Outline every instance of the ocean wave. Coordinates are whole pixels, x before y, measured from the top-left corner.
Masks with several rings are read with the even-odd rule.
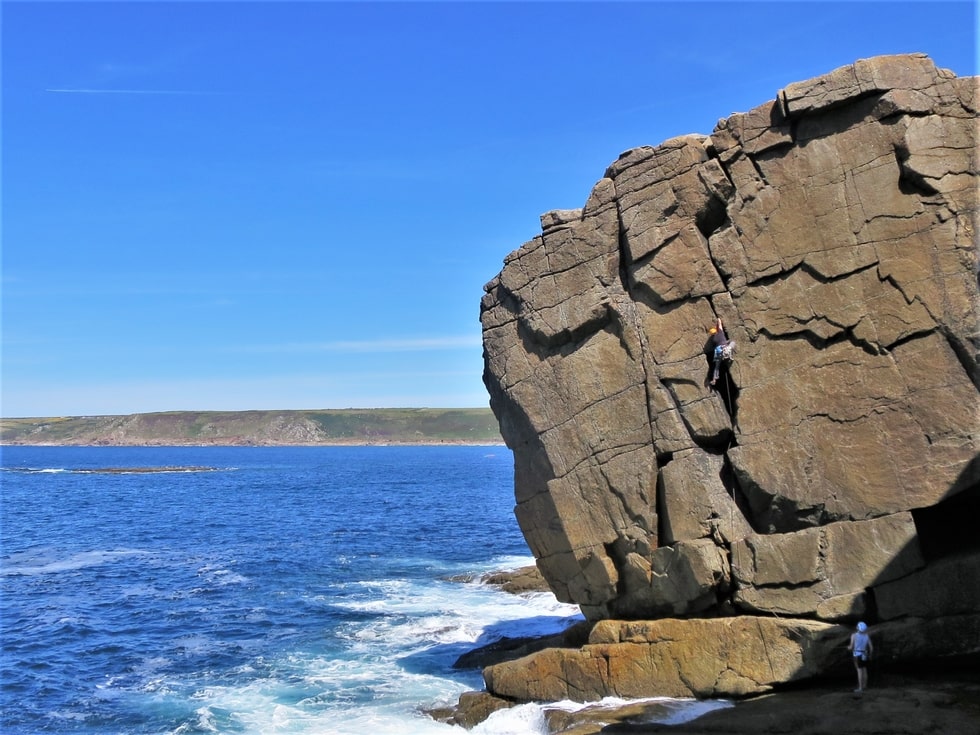
[[[71,473],[73,470],[66,468],[57,467],[45,468],[23,467],[0,467],[0,472],[6,472],[24,474],[48,474]]]
[[[629,722],[636,725],[653,724],[664,724],[673,725],[691,721],[711,711],[732,706],[732,702],[725,700],[698,700],[687,698],[656,697],[636,699],[625,699],[614,697],[608,697],[601,700],[581,703],[567,700],[549,703],[527,703],[494,712],[470,731],[474,735],[547,735],[551,732],[547,715],[549,711],[560,711],[569,713],[588,712],[594,717],[604,711],[612,712],[624,707],[643,707],[645,714],[640,716],[632,715]]]
[[[51,467],[1,467],[0,471],[24,474],[155,474],[180,473],[204,473],[237,471],[237,467],[189,466],[135,466],[133,467],[107,467],[85,468]]]
[[[64,558],[50,558],[47,552],[28,554],[21,554],[3,559],[0,568],[0,576],[29,576],[47,574],[54,574],[112,563],[123,559],[142,556],[151,556],[150,552],[139,550],[122,549],[118,550],[97,550],[74,553]]]
[[[204,565],[197,570],[198,576],[207,581],[211,587],[221,587],[229,585],[244,584],[249,582],[248,578],[229,569],[219,566]]]

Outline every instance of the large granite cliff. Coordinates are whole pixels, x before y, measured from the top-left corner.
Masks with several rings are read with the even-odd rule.
[[[576,603],[596,625],[585,648],[547,650],[529,660],[491,667],[484,673],[490,692],[516,699],[585,699],[606,695],[745,694],[818,672],[834,658],[849,625],[861,617],[874,624],[886,659],[980,650],[980,488],[977,453],[980,330],[975,239],[977,213],[976,78],[958,78],[920,54],[867,59],[780,91],[776,100],[720,121],[711,135],[690,135],[624,152],[596,183],[583,208],[545,213],[541,233],[506,258],[502,272],[487,285],[482,307],[486,382],[503,437],[515,456],[516,515],[539,568],[560,600]],[[717,386],[708,386],[707,327],[719,316],[738,349]]]

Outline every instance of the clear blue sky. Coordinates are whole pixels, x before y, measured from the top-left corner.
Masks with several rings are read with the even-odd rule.
[[[499,272],[504,257],[539,232],[539,215],[548,210],[580,207],[605,169],[623,151],[686,133],[710,133],[718,119],[772,100],[779,88],[873,55],[922,51],[960,75],[976,74],[976,18],[973,2],[730,2],[535,3],[133,2],[2,2],[2,416],[101,415],[172,410],[485,406],[479,309],[483,285]]]

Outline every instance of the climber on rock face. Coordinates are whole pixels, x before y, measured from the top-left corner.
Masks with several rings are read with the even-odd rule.
[[[710,381],[710,385],[714,386],[719,379],[721,366],[724,360],[730,360],[733,348],[733,343],[726,335],[721,317],[718,317],[715,324],[708,329],[709,336],[708,346],[710,347],[713,364],[713,373]]]

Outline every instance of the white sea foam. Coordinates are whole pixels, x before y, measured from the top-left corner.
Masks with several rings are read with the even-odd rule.
[[[341,589],[350,599],[339,600],[330,594],[311,597],[311,601],[357,614],[334,631],[325,651],[293,650],[242,675],[239,686],[207,686],[193,695],[199,704],[193,721],[174,730],[174,735],[196,730],[259,733],[327,733],[334,735],[392,735],[466,732],[460,728],[441,723],[424,714],[424,710],[454,705],[462,692],[483,686],[479,670],[459,671],[451,667],[461,653],[504,636],[534,635],[561,630],[582,617],[575,606],[559,604],[550,593],[517,597],[484,585],[432,580],[387,579],[345,584]],[[180,640],[182,651],[206,649],[209,641],[193,638]],[[537,732],[523,727],[509,735]]]
[[[92,468],[80,467],[71,468],[65,467],[0,467],[0,471],[13,473],[34,474],[112,474],[118,475],[147,474],[168,474],[191,473],[224,472],[238,471],[238,467],[180,466],[158,466],[156,467],[96,467]]]
[[[535,565],[535,560],[533,556],[517,555],[509,555],[507,556],[501,556],[487,562],[475,571],[483,573],[487,572],[512,571]]]
[[[656,705],[646,723],[678,724],[692,720],[713,710],[733,706],[729,700],[699,700],[688,698],[654,697],[630,700],[614,697],[607,697],[595,702],[581,703],[565,700],[544,705],[544,709],[556,709],[573,713],[588,709],[593,710],[613,710],[632,704]]]
[[[549,731],[546,714],[550,709],[573,713],[585,710],[607,710],[611,712],[626,705],[641,704],[656,705],[646,723],[677,724],[690,721],[713,710],[733,706],[730,702],[723,700],[704,701],[658,697],[631,700],[609,697],[596,702],[581,703],[565,701],[544,704],[529,703],[494,712],[484,721],[469,731],[475,735],[547,735]]]
[[[485,720],[471,730],[474,735],[548,735],[549,730],[545,716],[545,708],[538,704],[533,703],[520,705],[493,713]]]
[[[0,467],[0,472],[5,472],[27,474],[47,474],[68,473],[73,471],[67,468],[55,467],[48,468],[42,467]]]
[[[297,699],[296,693],[311,686],[310,679],[298,681],[294,676],[255,679],[241,687],[209,687],[195,693],[194,698],[203,703],[195,712],[194,720],[183,724],[171,732],[176,735],[202,730],[216,732],[233,731],[254,734],[279,733],[293,735],[306,735],[328,733],[332,735],[394,735],[460,732],[464,730],[439,723],[418,710],[415,703],[396,696],[396,692],[405,693],[405,682],[395,679],[385,692],[375,687],[374,698],[364,699],[363,692],[353,691],[347,696],[316,696]],[[353,687],[358,676],[345,683]],[[347,662],[347,670],[360,668]],[[336,662],[325,662],[331,670]]]
[[[204,565],[197,570],[198,576],[206,580],[210,585],[219,587],[227,585],[247,583],[249,580],[245,577],[221,566]]]
[[[0,569],[0,575],[22,575],[27,576],[45,574],[53,574],[111,563],[125,558],[148,555],[148,552],[128,549],[112,550],[96,550],[76,553],[64,558],[52,558],[56,552],[49,549],[30,555],[19,554],[19,558],[7,558]]]
[[[541,635],[556,632],[582,618],[577,609],[541,592],[518,597],[485,585],[393,579],[347,584],[346,592],[363,596],[330,604],[367,617],[355,617],[335,633],[340,649],[330,653],[291,651],[266,666],[243,677],[241,686],[207,687],[194,695],[203,704],[197,711],[195,724],[176,729],[174,735],[195,730],[301,734],[329,732],[333,735],[431,735],[466,732],[462,728],[441,723],[424,714],[427,709],[453,706],[464,691],[483,687],[479,671],[453,671],[452,664],[461,653],[505,636]],[[549,708],[573,712],[586,707],[614,707],[629,703],[625,700],[609,699],[587,704],[569,702],[521,705],[496,713],[472,731],[480,735],[540,735],[547,733],[546,714]],[[727,703],[657,698],[645,701],[660,704],[654,721],[681,722]]]
[[[377,614],[371,621],[346,628],[344,632],[350,639],[355,650],[363,652],[365,647],[377,641],[388,649],[394,643],[405,647],[413,654],[443,644],[460,644],[485,645],[505,637],[541,636],[559,632],[583,617],[576,606],[560,603],[549,593],[539,593],[523,596],[509,595],[489,586],[474,584],[462,585],[446,582],[423,585],[396,580],[371,584],[375,592],[381,591],[381,598],[340,602],[335,605],[352,611]],[[458,656],[463,650],[457,647],[453,652]]]

